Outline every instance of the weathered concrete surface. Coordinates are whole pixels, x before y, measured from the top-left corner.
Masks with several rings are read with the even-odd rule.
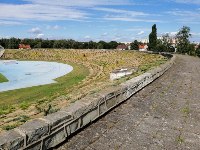
[[[178,56],[176,60],[176,64],[161,77],[135,95],[134,95],[127,101],[93,124],[83,130],[55,149],[62,150],[83,150],[81,149],[90,150],[114,150],[118,149],[125,150],[145,150],[143,149],[154,150],[166,149],[168,150],[183,149],[200,150],[200,59],[188,56]]]

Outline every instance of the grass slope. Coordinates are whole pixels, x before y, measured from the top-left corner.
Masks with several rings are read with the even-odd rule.
[[[110,86],[116,86],[121,83],[148,70],[165,62],[166,60],[163,56],[159,55],[142,53],[134,51],[119,51],[109,50],[105,51],[99,50],[64,50],[42,49],[36,50],[6,50],[2,59],[34,60],[51,61],[66,63],[72,65],[74,69],[71,73],[57,79],[56,78],[57,83],[27,88],[4,92],[0,92],[0,121],[1,123],[0,128],[5,129],[10,129],[21,124],[29,119],[40,117],[44,114],[55,112],[61,108],[68,106],[71,103],[84,97],[85,95],[94,93],[106,88]],[[130,67],[137,67],[139,68],[138,72],[132,75],[133,76],[126,77],[116,81],[109,81],[109,73],[114,70],[120,68],[128,68]]]
[[[0,73],[0,83],[4,82],[8,82],[8,79]]]
[[[0,115],[9,113],[10,112],[14,109],[13,105],[19,104],[19,105],[23,110],[31,104],[36,102],[39,103],[46,101],[50,101],[57,97],[58,96],[63,94],[71,87],[77,84],[85,78],[89,73],[88,69],[82,65],[80,65],[72,63],[68,63],[68,64],[73,66],[74,70],[68,74],[64,76],[57,79],[56,78],[57,83],[46,85],[38,86],[27,88],[3,92],[0,93]]]

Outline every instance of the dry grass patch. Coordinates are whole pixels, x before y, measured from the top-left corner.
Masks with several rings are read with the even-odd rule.
[[[41,49],[37,50],[6,50],[3,58],[6,59],[32,60],[53,61],[65,63],[72,65],[75,69],[67,75],[57,79],[58,83],[53,84],[34,87],[10,91],[0,93],[0,126],[5,128],[5,127],[23,123],[16,119],[20,116],[25,115],[29,118],[34,118],[39,117],[45,114],[51,113],[59,110],[60,108],[68,106],[70,103],[80,99],[86,95],[91,94],[97,92],[101,89],[110,86],[115,86],[120,83],[130,78],[140,74],[148,70],[165,62],[166,60],[163,56],[159,55],[142,53],[138,52],[130,51],[115,51],[109,50],[105,51],[99,50],[60,50]],[[109,73],[115,69],[124,68],[128,67],[139,67],[139,71],[135,74],[129,77],[114,81],[113,82],[109,80]]]

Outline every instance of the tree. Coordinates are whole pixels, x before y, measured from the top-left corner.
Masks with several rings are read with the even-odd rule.
[[[135,41],[131,43],[131,50],[139,50],[139,43],[136,39]]]
[[[102,43],[98,43],[97,45],[97,49],[103,49],[103,44]]]
[[[154,51],[156,51],[157,41],[157,30],[156,25],[155,23],[152,27],[152,31],[149,35],[149,45],[148,46],[149,50]]]
[[[187,48],[188,52],[189,55],[194,56],[196,55],[195,46],[195,44],[189,44]]]
[[[42,43],[40,42],[39,42],[33,47],[36,48],[41,48]]]
[[[189,38],[191,37],[190,30],[190,28],[186,26],[183,26],[176,35],[177,41],[177,46],[176,44],[177,49],[177,52],[185,54],[186,53],[188,53],[189,55],[190,45],[189,47],[190,43]]]
[[[162,40],[161,39],[157,39],[157,43],[156,41],[157,45],[156,43],[156,48],[155,48],[157,52],[162,52],[166,51],[166,49],[165,45],[164,45]]]
[[[10,38],[8,44],[8,48],[11,49],[18,49],[19,45],[21,40],[13,37],[14,38]]]
[[[115,41],[111,41],[107,44],[109,44],[109,49],[116,49],[118,45],[119,44]]]
[[[65,44],[63,40],[56,40],[54,43],[53,48],[65,48]]]
[[[199,58],[200,57],[200,44],[196,50],[196,54]]]
[[[172,45],[172,40],[169,35],[170,34],[166,34],[162,36],[162,40],[158,39],[157,42],[157,46],[156,47],[157,51],[162,52],[174,52],[175,50],[175,49]]]

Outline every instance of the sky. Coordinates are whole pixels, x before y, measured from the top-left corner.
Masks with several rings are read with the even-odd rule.
[[[138,40],[148,38],[149,33],[151,32],[151,28],[153,24],[157,25],[158,36],[168,33],[173,36],[184,26],[190,26],[192,35],[191,41],[200,42],[200,0],[0,0],[0,38],[8,38],[12,37],[23,38],[64,39],[72,39],[80,41],[88,41],[90,40],[97,41],[101,40],[108,41],[114,40],[120,42],[130,42],[136,39]]]

